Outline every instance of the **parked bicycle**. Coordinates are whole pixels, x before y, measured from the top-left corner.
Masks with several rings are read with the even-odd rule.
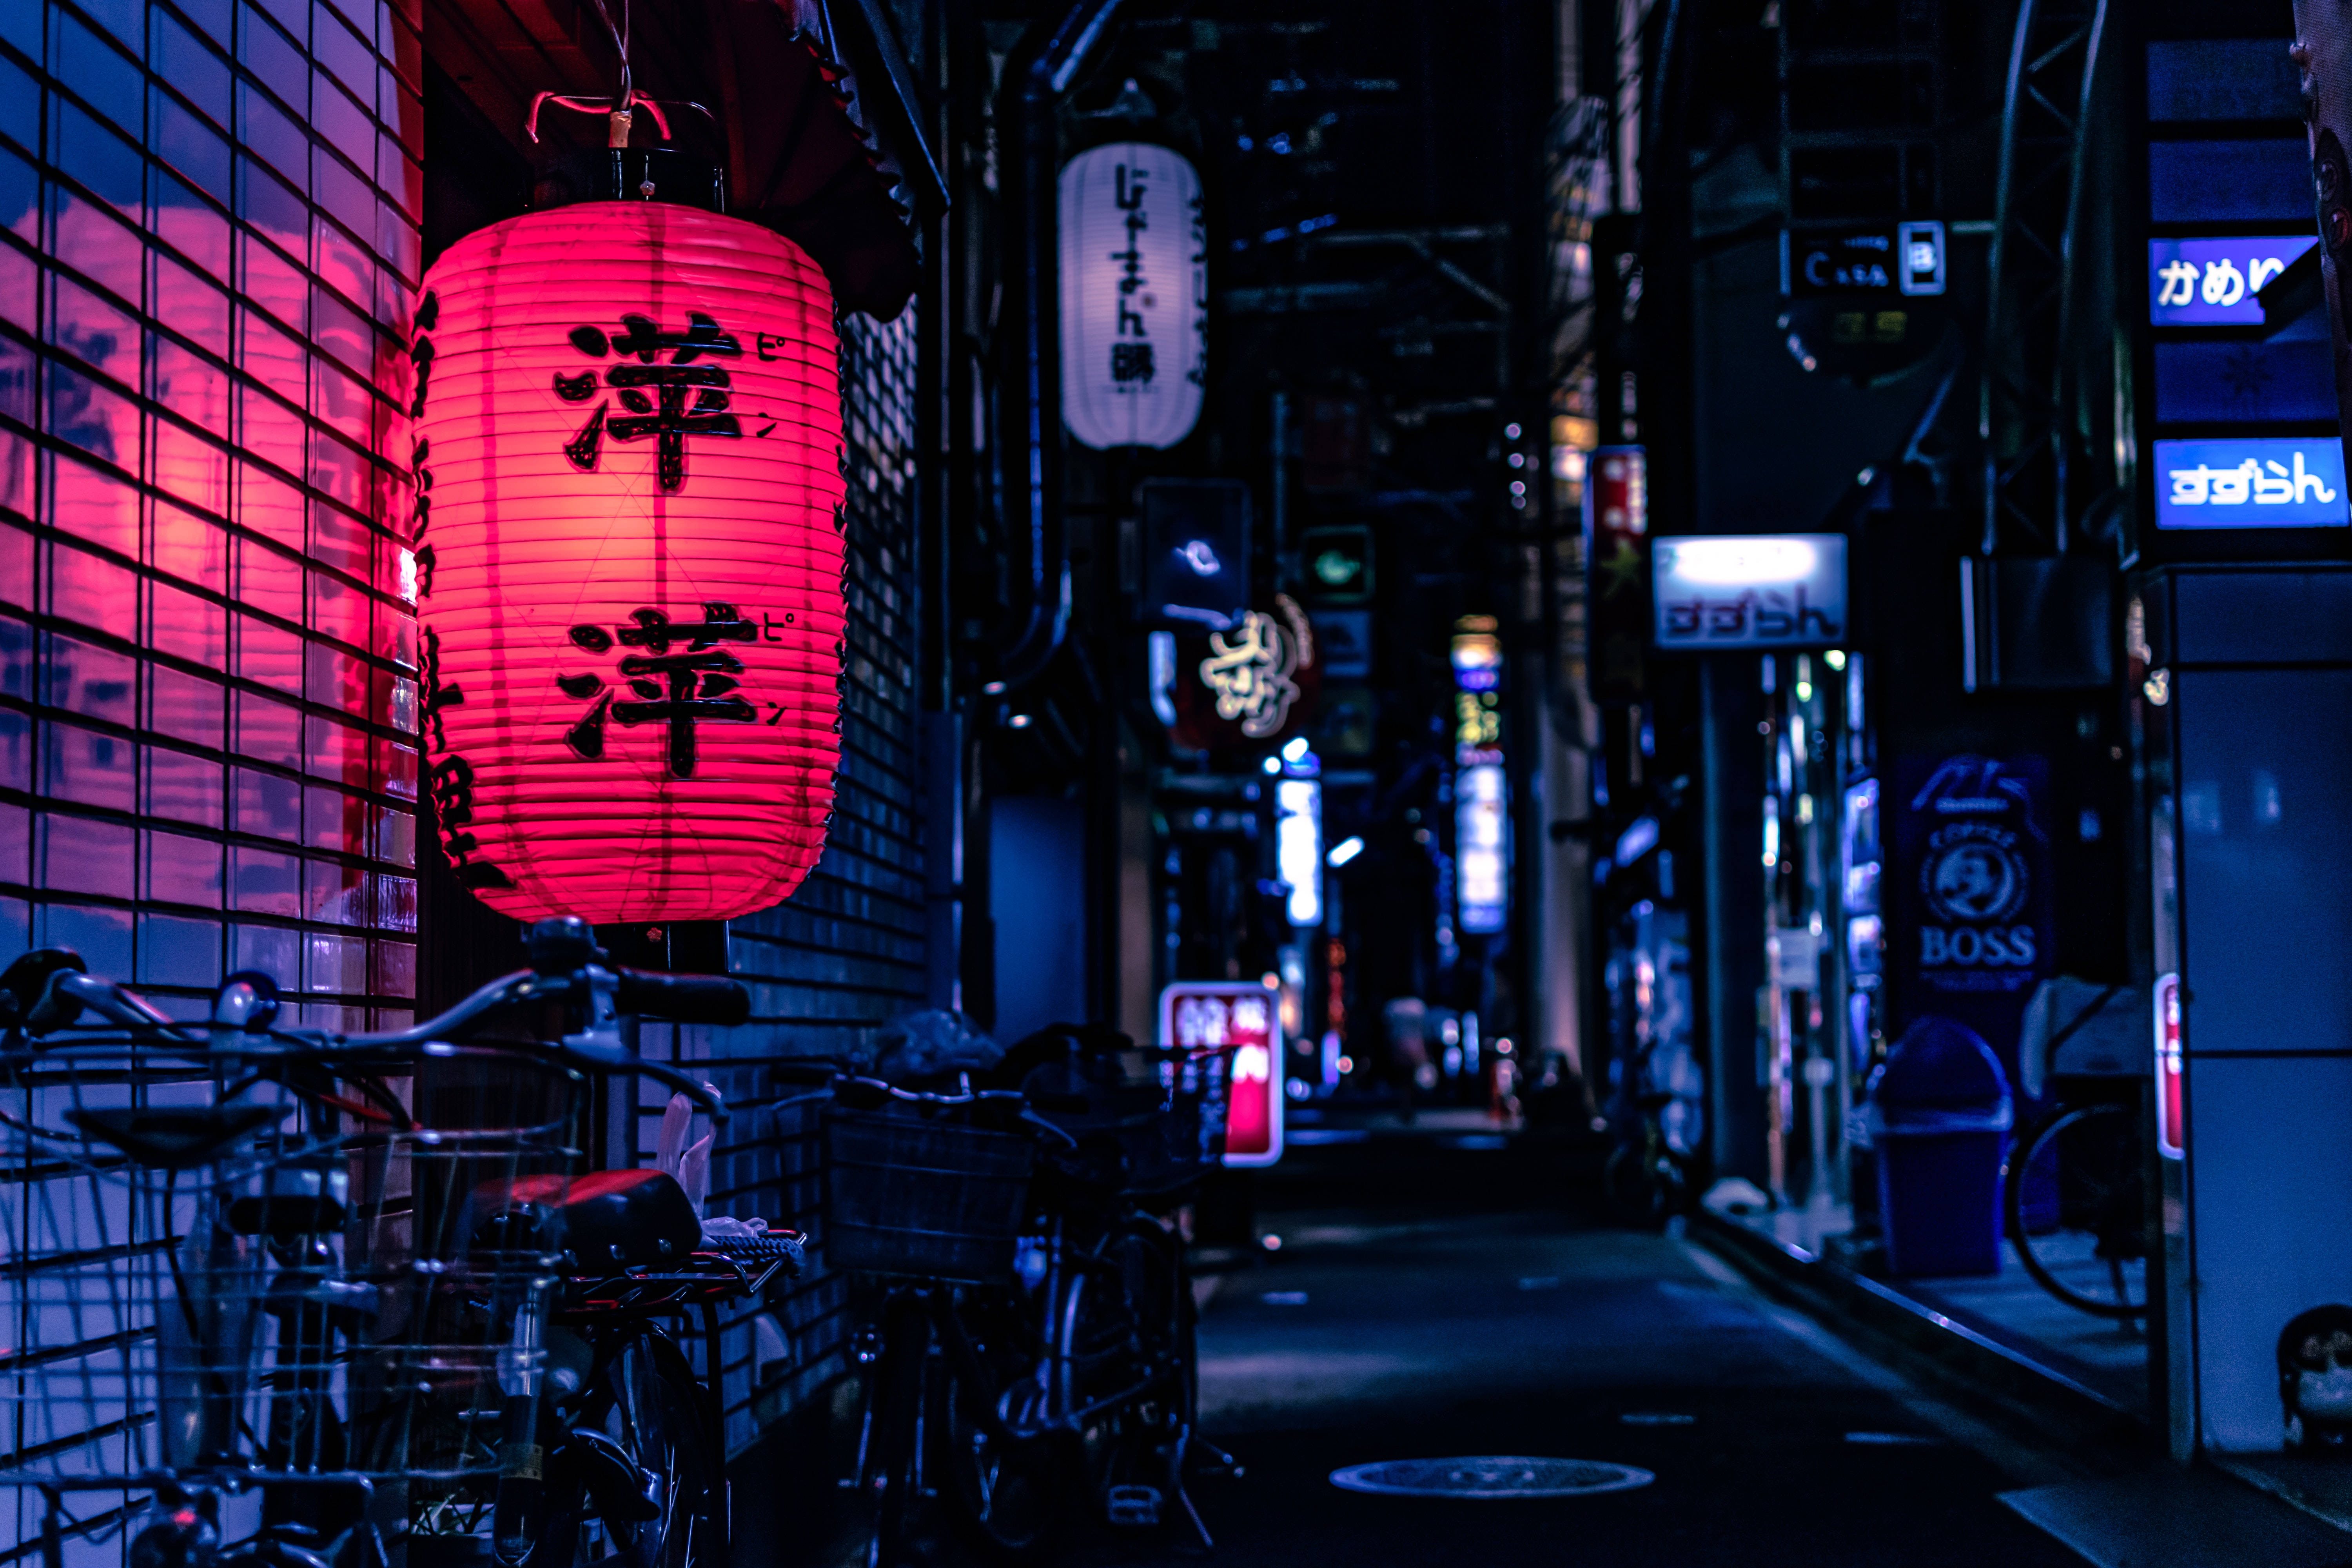
[[[2128,1321],[2146,1315],[2149,1218],[2144,1131],[2148,1028],[2145,994],[2119,984],[2101,987],[2064,978],[2047,983],[2030,1008],[2020,1058],[2032,1069],[2026,1086],[2031,1094],[2049,1086],[2052,1103],[2012,1145],[2004,1173],[2003,1224],[2030,1278],[2058,1300],[2092,1315]]]
[[[1035,1562],[1058,1543],[1071,1500],[1087,1498],[1110,1524],[1145,1528],[1181,1519],[1204,1546],[1211,1542],[1184,1487],[1198,1406],[1193,1297],[1174,1209],[1221,1152],[1227,1058],[1223,1052],[1149,1051],[1067,1030],[1017,1046],[987,1089],[929,1092],[842,1078],[826,1127],[832,1171],[825,1246],[835,1265],[878,1276],[881,1295],[854,1349],[867,1375],[854,1484],[874,1507],[873,1568],[899,1568],[918,1532],[924,1503],[944,1492],[954,1521],[975,1545],[999,1562]]]
[[[11,1355],[15,1450],[0,1480],[40,1492],[44,1558],[58,1568],[67,1539],[128,1532],[130,1562],[150,1568],[211,1563],[279,1568],[497,1561],[562,1568],[602,1538],[647,1568],[715,1560],[724,1515],[716,1410],[656,1316],[755,1288],[797,1250],[791,1235],[711,1246],[673,1176],[640,1171],[575,1179],[594,1084],[617,1074],[654,1078],[720,1119],[726,1109],[698,1082],[635,1056],[623,1037],[633,1013],[718,1024],[740,1019],[747,1001],[733,982],[608,970],[579,921],[544,921],[531,932],[530,965],[409,1030],[360,1036],[280,1027],[275,981],[253,971],[228,977],[204,1021],[177,1022],[58,949],[26,954],[0,975],[0,1152],[7,1158],[5,1308],[25,1336]],[[95,1512],[68,1503],[86,1492],[121,1500]]]

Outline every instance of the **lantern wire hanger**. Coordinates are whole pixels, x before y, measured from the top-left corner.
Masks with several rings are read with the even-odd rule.
[[[664,143],[672,140],[672,131],[662,102],[637,94],[634,89],[629,46],[631,27],[629,0],[619,0],[621,18],[617,26],[604,0],[589,0],[615,47],[618,62],[618,86],[610,100],[573,97],[545,90],[533,96],[524,128],[530,142],[539,143],[538,121],[541,107],[551,101],[560,108],[585,113],[602,113],[608,116],[608,149],[625,149],[629,144],[635,108],[644,106]],[[668,107],[697,110],[716,125],[716,119],[705,106],[691,100],[669,100]]]

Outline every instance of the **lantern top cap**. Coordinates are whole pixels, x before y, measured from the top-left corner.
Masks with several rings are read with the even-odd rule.
[[[535,174],[529,206],[535,211],[588,202],[627,201],[666,202],[724,214],[728,209],[724,172],[714,162],[668,148],[581,149],[546,156]]]

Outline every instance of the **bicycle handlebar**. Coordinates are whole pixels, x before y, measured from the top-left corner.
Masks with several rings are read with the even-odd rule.
[[[595,1071],[640,1073],[682,1094],[718,1122],[730,1114],[720,1098],[703,1083],[665,1064],[646,1059],[622,1044],[615,1027],[618,1011],[681,1022],[733,1026],[749,1016],[749,994],[740,984],[723,976],[679,975],[637,970],[601,970],[586,965],[569,974],[521,970],[485,984],[449,1009],[404,1030],[352,1034],[277,1029],[263,1031],[274,1038],[310,1043],[329,1054],[420,1048],[447,1043],[475,1023],[501,1009],[539,1001],[584,1001],[590,1027],[560,1041],[496,1042],[511,1049],[535,1047],[552,1057]],[[66,1029],[85,1008],[121,1028],[158,1034],[191,1045],[203,1045],[221,1032],[250,1033],[252,1026],[220,1019],[199,1023],[175,1021],[129,989],[73,968],[50,973],[25,1020],[29,1032],[40,1037]]]
[[[1018,1105],[1017,1121],[1075,1150],[1078,1142],[1069,1132],[1036,1114],[1039,1110],[1082,1110],[1087,1107],[1083,1098],[1014,1089],[970,1089],[952,1094],[908,1089],[881,1079],[848,1072],[841,1064],[815,1060],[773,1064],[771,1070],[776,1078],[829,1084],[837,1090],[845,1087],[877,1099],[953,1108],[984,1104]]]
[[[623,968],[618,971],[617,1000],[622,1012],[652,1016],[684,1024],[704,1024],[732,1027],[746,1021],[750,1012],[749,991],[740,983],[723,976],[688,975]]]

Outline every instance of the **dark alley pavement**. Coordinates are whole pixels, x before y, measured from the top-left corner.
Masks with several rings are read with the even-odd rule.
[[[1204,1479],[1194,1491],[1224,1568],[1328,1563],[1675,1565],[2060,1565],[2082,1560],[2009,1511],[1994,1494],[2081,1474],[2063,1457],[2018,1445],[1858,1354],[1811,1321],[1759,1295],[1727,1264],[1692,1242],[1591,1226],[1540,1188],[1542,1173],[1518,1158],[1416,1138],[1298,1150],[1258,1180],[1258,1226],[1284,1241],[1262,1265],[1222,1276],[1202,1318],[1202,1429],[1246,1466],[1245,1477]],[[1331,1485],[1333,1469],[1379,1459],[1516,1454],[1607,1461],[1654,1471],[1654,1485],[1612,1495],[1543,1500],[1425,1500],[1360,1495]],[[1195,1561],[1162,1538],[1094,1536],[1076,1556],[1094,1564]]]

